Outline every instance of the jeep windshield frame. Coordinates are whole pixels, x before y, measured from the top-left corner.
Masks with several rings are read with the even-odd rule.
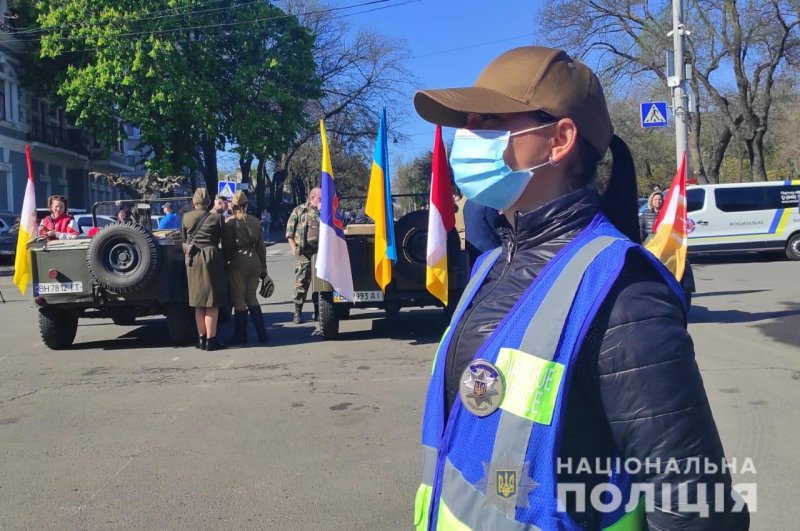
[[[113,206],[120,207],[124,205],[133,205],[138,210],[146,210],[147,214],[145,217],[147,224],[142,224],[152,229],[152,221],[150,217],[152,210],[151,203],[186,202],[191,203],[193,197],[183,196],[180,197],[171,197],[144,199],[125,199],[101,201],[95,202],[91,207],[92,224],[95,228],[97,225],[97,208],[100,206]]]

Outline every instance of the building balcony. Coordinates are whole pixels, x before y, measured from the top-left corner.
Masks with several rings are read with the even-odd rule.
[[[32,142],[37,142],[75,152],[82,155],[89,156],[89,143],[87,138],[83,131],[79,129],[66,129],[61,127],[49,125],[45,125],[38,122],[33,122],[27,138]]]

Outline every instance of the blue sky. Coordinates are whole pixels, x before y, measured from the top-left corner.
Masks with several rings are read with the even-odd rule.
[[[407,66],[420,84],[413,89],[467,86],[472,85],[482,69],[494,58],[508,49],[533,43],[539,2],[518,0],[426,0],[400,5],[404,0],[393,0],[388,4],[397,6],[368,13],[347,17],[353,27],[371,27],[383,35],[400,37],[407,44],[411,58]],[[389,148],[392,162],[408,161],[432,148],[434,126],[417,117],[412,104],[413,90],[408,93],[407,108],[396,110],[406,114],[404,132],[410,139],[406,144],[391,144]],[[337,6],[354,5],[354,0],[336,0],[332,3]],[[452,138],[453,129],[444,131],[446,143]]]

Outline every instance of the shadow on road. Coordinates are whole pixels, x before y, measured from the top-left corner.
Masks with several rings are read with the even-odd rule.
[[[773,319],[782,319],[791,317],[800,316],[800,305],[792,303],[783,303],[788,309],[779,311],[757,312],[748,312],[740,310],[710,310],[703,306],[693,305],[690,311],[689,320],[693,323],[722,323],[726,324],[749,323]],[[779,321],[777,324],[781,327],[791,328],[786,321]],[[797,333],[797,325],[791,331],[796,337]]]
[[[756,290],[737,290],[725,291],[707,292],[697,293],[693,294],[693,299],[716,296],[741,295],[771,291],[773,290],[759,289]]]

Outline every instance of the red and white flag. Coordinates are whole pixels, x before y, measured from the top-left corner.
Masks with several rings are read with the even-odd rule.
[[[441,126],[436,125],[432,164],[432,176],[428,227],[426,281],[427,290],[447,306],[448,300],[447,238],[449,231],[453,230],[455,223],[454,203],[450,183],[450,175],[447,155],[442,138]]]
[[[680,281],[684,273],[688,243],[686,185],[686,155],[684,154],[680,166],[666,195],[666,203],[660,211],[654,224],[654,234],[645,247],[665,264],[674,275]]]
[[[27,248],[28,242],[37,236],[36,206],[35,191],[30,144],[25,149],[28,173],[28,177],[21,211],[20,222],[15,258],[15,265],[13,281],[24,296],[28,285],[32,280],[32,265],[30,253]]]

